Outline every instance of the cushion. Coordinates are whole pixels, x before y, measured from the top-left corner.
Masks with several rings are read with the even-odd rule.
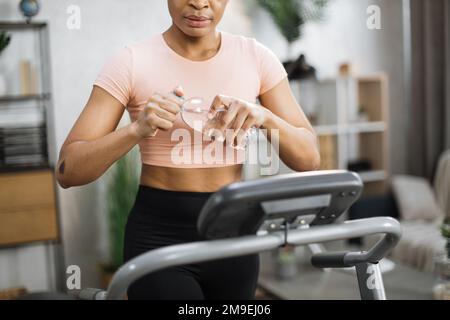
[[[440,230],[438,225],[434,223],[424,223],[420,221],[406,221],[401,223],[402,229],[402,237],[397,245],[392,252],[392,257],[406,265],[412,266],[422,271],[432,272],[434,268],[434,259],[438,256],[445,254],[445,250],[446,240],[441,235]]]
[[[424,178],[408,176],[394,176],[391,182],[392,186],[392,190],[396,200],[400,214],[400,218],[404,220],[434,220],[443,216],[441,209],[438,206],[432,189],[428,181]]]

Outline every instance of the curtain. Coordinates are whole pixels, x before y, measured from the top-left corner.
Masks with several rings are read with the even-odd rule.
[[[429,1],[417,0],[410,0],[411,16],[411,104],[408,109],[409,114],[404,116],[409,120],[408,127],[408,144],[407,148],[408,162],[407,172],[413,175],[425,177],[431,180],[433,179],[438,160],[443,151],[450,148],[450,5],[450,0],[433,0]]]

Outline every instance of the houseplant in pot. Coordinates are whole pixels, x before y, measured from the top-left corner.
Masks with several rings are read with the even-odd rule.
[[[0,34],[0,60],[4,50],[7,48],[10,43],[11,39],[11,36],[4,31],[1,31]],[[2,96],[6,94],[6,82],[5,78],[0,69],[0,96]]]
[[[276,27],[287,43],[286,59],[283,63],[289,78],[292,91],[297,101],[301,103],[308,118],[313,120],[318,117],[316,96],[317,96],[316,89],[317,85],[316,68],[309,64],[308,60],[304,53],[296,54],[292,50],[294,42],[302,38],[305,26],[310,23],[316,21],[323,21],[325,16],[325,9],[330,0],[256,0],[257,5],[267,12],[273,21]]]
[[[302,37],[304,26],[308,23],[314,21],[320,21],[323,17],[324,9],[328,3],[329,0],[285,0],[281,1],[277,0],[256,0],[257,4],[269,13],[276,26],[287,42],[287,58],[290,59],[292,52],[292,43]]]
[[[446,217],[440,227],[442,236],[446,239],[446,242],[444,254],[436,258],[435,262],[435,266],[436,282],[433,288],[433,293],[434,299],[439,300],[450,300],[450,217]]]
[[[441,226],[441,232],[442,236],[446,239],[446,251],[447,259],[450,259],[450,217],[447,217],[444,221]]]
[[[101,265],[103,274],[103,286],[107,287],[112,276],[123,263],[123,247],[125,228],[128,217],[134,203],[137,193],[139,185],[139,165],[137,147],[136,147],[116,162],[112,168],[111,179],[108,185],[106,198],[108,205],[107,209],[109,245],[109,260]]]

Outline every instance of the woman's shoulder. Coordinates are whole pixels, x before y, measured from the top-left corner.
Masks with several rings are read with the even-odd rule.
[[[162,36],[161,34],[153,34],[145,38],[129,42],[129,43],[125,45],[125,47],[132,50],[133,51],[138,50],[146,50],[153,47],[161,46],[160,40]]]
[[[234,34],[227,32],[222,31],[224,35],[228,38],[230,43],[235,47],[239,47],[245,49],[243,50],[249,51],[253,54],[256,55],[260,55],[260,54],[271,50],[255,38],[254,37],[236,34]]]
[[[257,41],[255,38],[248,36],[238,34],[234,34],[226,31],[221,30],[222,35],[223,35],[227,38],[230,43],[237,44],[245,46],[253,46],[255,45]]]

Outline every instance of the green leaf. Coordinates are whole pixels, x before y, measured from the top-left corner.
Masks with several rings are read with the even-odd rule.
[[[9,35],[4,31],[0,32],[0,54],[2,53],[4,49],[8,46],[11,40],[11,36]]]
[[[323,19],[323,11],[329,0],[257,0],[258,5],[259,5],[269,13],[278,28],[282,34],[290,44],[302,36],[302,29],[305,24],[310,21],[319,20]]]
[[[450,238],[450,218],[446,218],[442,224],[441,227],[441,232],[442,236],[446,238]]]
[[[108,204],[108,217],[109,229],[110,251],[110,264],[113,269],[119,268],[123,263],[123,244],[126,225],[129,213],[131,210],[135,200],[139,186],[139,181],[138,170],[139,164],[136,147],[134,149],[117,161],[112,168],[113,171],[110,183],[108,187],[108,194],[107,198]]]

